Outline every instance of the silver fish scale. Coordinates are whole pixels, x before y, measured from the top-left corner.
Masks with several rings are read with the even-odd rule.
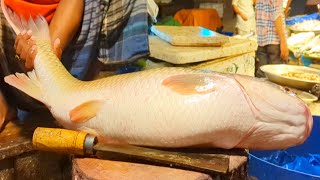
[[[67,71],[58,58],[54,53],[52,47],[51,42],[47,40],[38,40],[37,38],[36,42],[37,48],[37,56],[36,61],[40,61],[39,62],[35,62],[35,68],[38,78],[40,78],[41,83],[43,83],[44,87],[53,88],[55,89],[55,91],[59,90],[64,91],[72,89],[75,87],[75,83],[79,82],[81,82],[76,79]]]

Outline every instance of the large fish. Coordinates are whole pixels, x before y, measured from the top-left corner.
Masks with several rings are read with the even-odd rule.
[[[101,139],[111,139],[116,141],[138,145],[161,147],[181,147],[196,146],[217,147],[229,149],[236,148],[266,149],[285,148],[303,143],[309,135],[312,128],[312,117],[306,104],[282,87],[263,80],[245,76],[223,74],[185,68],[160,68],[122,75],[118,75],[88,82],[78,80],[69,73],[53,53],[49,36],[48,26],[44,18],[40,17],[27,23],[22,21],[2,3],[6,17],[16,33],[20,33],[24,27],[32,30],[37,46],[38,51],[34,63],[34,70],[27,75],[18,73],[6,77],[4,81],[45,104],[59,123],[66,128],[86,131],[95,134]]]

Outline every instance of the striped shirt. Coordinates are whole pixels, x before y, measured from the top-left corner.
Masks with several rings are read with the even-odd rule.
[[[283,19],[283,23],[285,22],[284,19],[283,6],[282,8],[283,1],[281,0],[257,0],[256,5],[256,20],[257,28],[258,44],[259,46],[263,46],[273,44],[280,44],[280,39],[275,27],[275,21],[280,15]],[[283,28],[285,28],[285,24],[283,24]]]

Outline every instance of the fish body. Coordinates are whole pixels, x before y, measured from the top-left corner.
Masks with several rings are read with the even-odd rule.
[[[109,77],[92,81],[80,81],[70,75],[53,52],[49,38],[48,27],[44,18],[39,17],[34,21],[30,19],[29,23],[24,23],[2,4],[2,7],[9,22],[17,33],[26,26],[32,29],[36,42],[38,51],[34,63],[34,72],[28,72],[28,76],[19,73],[5,77],[6,82],[45,104],[60,124],[69,129],[83,130],[96,135],[101,139],[110,139],[119,142],[137,145],[161,147],[179,147],[200,146],[226,148],[239,148],[266,149],[285,148],[303,143],[309,135],[312,128],[312,116],[305,103],[280,86],[263,80],[245,76],[224,74],[191,69],[174,67],[168,68],[160,68]]]

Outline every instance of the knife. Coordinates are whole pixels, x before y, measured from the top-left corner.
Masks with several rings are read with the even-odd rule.
[[[68,154],[81,155],[88,156],[92,155],[98,158],[107,159],[114,157],[117,155],[144,161],[152,162],[184,169],[207,173],[225,174],[228,172],[229,164],[229,159],[227,155],[191,152],[182,152],[156,149],[124,144],[103,144],[98,142],[96,137],[85,132],[68,130],[64,129],[38,127],[34,132],[32,141],[33,147],[36,150]]]

